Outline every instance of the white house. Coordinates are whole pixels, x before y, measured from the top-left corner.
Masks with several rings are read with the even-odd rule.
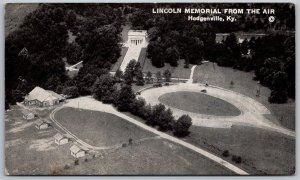
[[[47,129],[50,125],[50,123],[45,120],[44,120],[39,119],[35,121],[35,127],[40,130],[43,129]]]
[[[27,109],[25,109],[22,111],[23,117],[24,119],[29,120],[34,118],[35,117],[34,113]]]
[[[74,145],[70,148],[71,154],[72,156],[76,158],[84,157],[85,155],[85,151],[82,149],[75,145]]]
[[[61,145],[69,143],[68,142],[68,138],[59,133],[58,133],[54,136],[54,140],[56,144]]]
[[[52,91],[48,90],[46,90],[37,86],[25,97],[24,104],[29,106],[32,105],[36,105],[42,107],[55,105],[61,103],[59,102],[63,102],[65,99],[66,98]]]

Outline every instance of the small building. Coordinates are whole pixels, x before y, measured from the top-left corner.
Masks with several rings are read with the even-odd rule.
[[[50,125],[50,123],[48,121],[40,119],[39,119],[35,121],[35,127],[40,130],[43,129],[47,129]]]
[[[56,144],[61,145],[69,143],[68,142],[68,138],[63,135],[59,133],[58,133],[54,136],[54,140]]]
[[[85,155],[85,151],[79,147],[75,145],[74,145],[70,148],[71,154],[72,156],[76,158],[84,157]]]
[[[29,120],[34,118],[35,116],[35,114],[29,110],[28,109],[24,109],[22,112],[23,116],[24,119]]]
[[[62,96],[52,91],[48,90],[46,90],[37,86],[27,95],[25,97],[24,104],[28,106],[33,105],[39,106],[41,107],[45,107],[59,104],[61,102],[65,101],[65,97]]]

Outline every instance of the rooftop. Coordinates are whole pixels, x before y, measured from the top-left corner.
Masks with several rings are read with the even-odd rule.
[[[128,32],[128,36],[146,36],[147,32],[146,30],[129,30]]]

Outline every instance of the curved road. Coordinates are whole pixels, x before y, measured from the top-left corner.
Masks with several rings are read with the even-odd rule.
[[[248,175],[248,173],[247,172],[232,164],[213,154],[201,148],[195,146],[184,141],[159,131],[136,120],[116,110],[112,105],[104,104],[103,103],[96,100],[91,97],[81,97],[79,98],[70,100],[69,102],[63,105],[63,107],[69,107],[78,108],[78,103],[80,103],[80,108],[83,109],[99,111],[110,113],[111,113],[122,118],[127,121],[136,125],[161,137],[190,149],[213,161],[222,166],[240,175]],[[78,141],[82,143],[82,142],[86,144],[86,143],[82,141]],[[52,115],[52,120],[54,116],[55,115]]]
[[[201,90],[206,89],[207,93],[206,94],[226,101],[230,103],[236,107],[241,111],[241,114],[237,116],[216,116],[200,114],[182,110],[178,109],[174,107],[166,106],[171,108],[175,117],[177,118],[184,114],[189,114],[193,120],[193,125],[199,126],[221,128],[230,128],[234,124],[239,125],[243,125],[261,128],[278,132],[295,138],[295,132],[281,126],[275,124],[269,121],[269,120],[263,116],[271,113],[266,107],[257,101],[249,97],[233,91],[214,86],[205,87],[205,85],[201,84],[182,83],[182,84],[173,85],[168,87],[167,86],[156,89],[147,89],[142,92],[140,96],[144,98],[148,104],[154,105],[160,103],[159,98],[162,94],[180,91],[198,92],[199,94]]]

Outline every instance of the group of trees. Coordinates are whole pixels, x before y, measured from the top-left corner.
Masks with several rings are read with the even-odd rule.
[[[125,21],[120,9],[123,5],[79,4],[40,4],[36,10],[26,16],[19,29],[13,32],[6,37],[5,46],[5,75],[6,79],[5,84],[6,104],[13,104],[17,99],[19,100],[36,86],[38,86],[61,93],[65,93],[71,97],[75,97],[79,95],[86,95],[92,93],[94,83],[98,77],[108,72],[112,63],[116,62],[120,55],[120,34],[122,30],[121,24]],[[76,77],[71,79],[66,75],[64,58],[70,65],[83,60],[83,66]]]
[[[210,55],[211,60],[217,62],[221,66],[226,66],[241,70],[248,71],[254,70],[255,74],[255,80],[259,80],[260,84],[269,87],[272,91],[269,98],[269,102],[274,103],[287,103],[288,97],[295,98],[295,37],[291,35],[277,34],[272,34],[259,38],[252,38],[248,41],[246,38],[240,45],[238,42],[235,34],[231,33],[222,44],[216,44],[214,49],[211,57]]]
[[[141,98],[136,98],[136,96],[132,89],[131,84],[125,81],[120,84],[120,88],[118,90],[116,83],[117,83],[116,79],[108,74],[103,74],[105,75],[100,76],[95,84],[94,89],[94,94],[95,98],[106,103],[113,104],[119,111],[132,113],[132,114],[140,117],[146,121],[146,124],[153,126],[158,126],[159,130],[164,131],[173,131],[175,136],[185,136],[189,134],[189,128],[192,124],[191,118],[187,115],[182,116],[176,121],[170,108],[167,109],[163,104],[160,104],[152,106],[150,104],[146,104],[145,100]],[[131,64],[127,65],[131,67]]]
[[[295,98],[295,71],[293,67],[295,64],[295,38],[293,33],[284,33],[286,29],[292,32],[295,30],[295,18],[294,20],[295,7],[291,4],[280,4],[272,5],[273,10],[282,13],[276,17],[276,21],[271,23],[264,17],[257,15],[237,15],[238,21],[233,23],[219,22],[202,22],[202,23],[186,21],[181,14],[151,14],[151,8],[159,7],[159,3],[153,5],[137,6],[130,19],[134,28],[139,29],[148,29],[149,44],[147,50],[147,56],[155,67],[163,67],[166,62],[173,66],[178,66],[178,59],[185,59],[185,68],[191,64],[200,64],[203,59],[207,59],[216,62],[221,66],[225,66],[247,71],[255,70],[256,80],[260,81],[262,85],[268,86],[272,91],[269,101],[273,103],[285,103],[288,97]],[[270,35],[260,38],[253,38],[239,43],[235,34],[231,33],[223,43],[215,43],[216,33],[222,33],[239,32],[263,32]],[[266,67],[268,63],[266,60],[277,58],[280,62],[280,69]],[[215,4],[181,4],[185,7],[202,8],[214,8]],[[274,81],[279,78],[286,80],[285,87],[279,86]],[[251,8],[254,4],[235,4],[235,7],[246,8]],[[218,4],[218,8],[224,8],[232,6],[231,4]],[[265,8],[271,5],[259,4]],[[163,6],[174,7],[171,3]]]
[[[124,74],[119,68],[116,72],[114,76],[115,80],[120,83],[121,82],[125,82],[126,84],[130,84],[134,83],[138,86],[143,86],[146,82],[147,84],[155,82],[153,80],[154,78],[151,72],[147,72],[146,76],[144,77],[140,63],[133,59],[127,65]],[[171,75],[172,77],[171,71],[167,69],[163,72],[163,76],[159,70],[155,75],[156,81],[157,82],[162,82],[163,77],[165,78],[165,82],[171,82]]]

